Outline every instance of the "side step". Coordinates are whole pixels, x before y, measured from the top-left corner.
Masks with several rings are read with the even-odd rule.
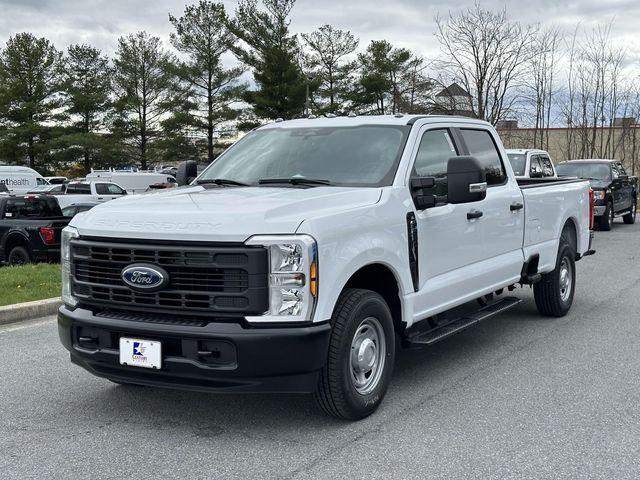
[[[408,337],[407,340],[410,346],[429,346],[464,330],[482,321],[506,311],[522,302],[521,299],[514,297],[506,297],[502,299],[481,308],[475,312],[460,318],[451,321],[442,326],[436,327],[435,329]]]

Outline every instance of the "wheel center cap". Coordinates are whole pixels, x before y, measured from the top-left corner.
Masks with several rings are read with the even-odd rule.
[[[362,341],[359,346],[357,350],[357,368],[362,372],[370,371],[373,366],[375,361],[376,351],[376,345],[372,340],[367,338]]]

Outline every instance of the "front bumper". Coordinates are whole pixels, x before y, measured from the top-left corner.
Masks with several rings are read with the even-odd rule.
[[[70,353],[71,361],[98,376],[121,382],[189,390],[227,392],[278,392],[309,393],[315,391],[320,370],[326,362],[331,327],[328,322],[301,327],[251,328],[238,323],[210,323],[200,326],[188,325],[183,322],[161,323],[96,316],[89,310],[78,308],[73,311],[62,305],[58,314],[58,329],[61,342]],[[119,340],[121,336],[162,341],[163,348],[162,369],[155,370],[119,365]]]

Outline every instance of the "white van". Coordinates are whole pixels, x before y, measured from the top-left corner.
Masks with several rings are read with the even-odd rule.
[[[17,194],[24,194],[39,186],[46,185],[49,183],[37,172],[30,168],[21,166],[5,165],[0,165],[0,182],[6,186],[10,193]]]
[[[86,182],[94,182],[98,181],[115,183],[125,189],[128,193],[133,194],[142,193],[148,190],[151,185],[164,184],[175,184],[176,180],[173,176],[157,172],[145,171],[101,170],[92,170],[92,172],[86,175]]]

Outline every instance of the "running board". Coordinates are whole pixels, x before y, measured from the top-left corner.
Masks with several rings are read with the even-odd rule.
[[[523,301],[515,297],[505,297],[503,299],[481,308],[475,312],[460,318],[451,321],[444,325],[429,331],[411,336],[406,339],[410,346],[429,346],[460,332],[482,321],[504,312],[517,305]]]

